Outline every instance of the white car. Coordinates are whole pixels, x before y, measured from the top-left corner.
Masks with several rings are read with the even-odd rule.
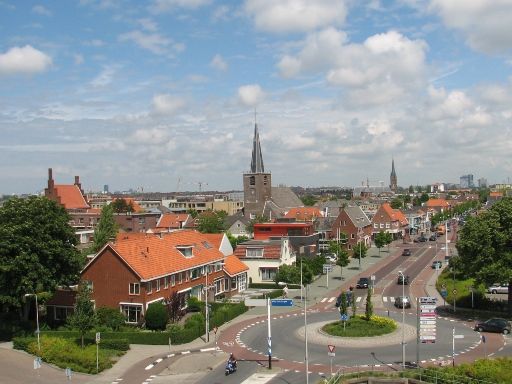
[[[327,257],[326,255],[326,260],[331,262],[332,263],[336,263],[337,259],[335,255],[328,255]]]
[[[492,284],[487,290],[487,292],[492,294],[503,293],[508,293],[508,285],[498,284]]]

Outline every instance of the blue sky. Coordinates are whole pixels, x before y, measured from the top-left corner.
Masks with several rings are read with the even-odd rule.
[[[73,183],[73,175],[80,175],[84,190],[100,190],[107,183],[112,191],[143,187],[145,191],[175,191],[180,179],[180,190],[197,190],[200,181],[204,189],[229,190],[242,188],[242,173],[249,169],[256,108],[265,165],[272,173],[274,184],[313,186],[356,186],[368,178],[372,184],[389,183],[391,160],[394,156],[399,186],[459,181],[461,175],[470,173],[491,183],[505,182],[512,173],[511,139],[512,101],[512,0],[399,0],[395,1],[317,0],[249,0],[243,1],[185,0],[126,1],[118,0],[46,1],[40,2],[0,0],[0,194],[37,192],[45,187],[48,167],[53,167],[56,183]]]

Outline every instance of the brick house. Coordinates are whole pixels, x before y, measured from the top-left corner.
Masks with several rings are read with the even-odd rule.
[[[346,247],[347,250],[352,250],[357,243],[362,242],[367,247],[371,247],[372,223],[360,207],[356,205],[357,206],[349,206],[342,208],[338,216],[332,226],[331,239],[338,239],[341,233],[345,234],[347,236]]]
[[[400,210],[391,208],[390,203],[383,203],[378,210],[374,216],[372,220],[373,229],[372,230],[373,236],[374,236],[381,231],[386,232],[392,234],[394,239],[401,238],[406,234],[408,226],[408,222],[406,217]]]
[[[204,301],[206,297],[205,287],[209,286],[208,299],[231,297],[246,289],[248,267],[242,262],[232,255],[226,256],[203,234],[192,230],[182,230],[169,233],[150,234],[142,233],[119,234],[116,240],[104,246],[86,266],[81,273],[81,280],[87,282],[92,290],[92,297],[96,307],[105,307],[118,308],[126,317],[128,323],[139,323],[149,304],[156,302],[164,302],[174,293],[182,294],[185,299],[192,296]]]
[[[263,223],[258,223],[254,224],[254,240],[279,240],[285,236],[288,240],[293,252],[301,256],[314,257],[319,250],[319,233],[315,231],[314,224],[310,222],[297,222],[277,221],[279,222]]]

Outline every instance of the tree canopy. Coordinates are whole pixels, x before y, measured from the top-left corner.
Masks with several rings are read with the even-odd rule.
[[[98,223],[94,231],[94,238],[93,251],[97,252],[111,239],[116,237],[118,229],[118,226],[115,221],[114,216],[114,210],[111,204],[105,205],[102,209],[100,218]]]
[[[300,198],[302,202],[305,206],[312,206],[317,202],[317,198],[314,197],[316,196],[310,195],[305,195]]]
[[[77,241],[73,229],[69,224],[70,217],[63,207],[45,197],[31,197],[27,199],[13,198],[7,201],[0,209],[0,306],[13,307],[21,307],[24,294],[29,293],[36,293],[46,291],[53,292],[58,285],[70,285],[76,283],[82,263],[80,254],[75,247]]]
[[[78,291],[74,308],[74,312],[67,320],[68,324],[73,328],[79,331],[81,337],[82,349],[84,346],[84,335],[96,325],[96,318],[94,310],[94,305],[91,299],[91,292],[86,282],[80,282]]]
[[[380,232],[375,235],[374,242],[379,251],[379,255],[380,255],[380,251],[382,247],[384,247],[387,243],[387,237],[385,232],[381,230]]]
[[[223,211],[217,212],[212,210],[208,210],[199,214],[197,218],[198,222],[197,223],[197,228],[199,232],[206,233],[220,233],[224,231],[224,220],[227,215],[227,213]]]
[[[134,212],[134,209],[133,204],[130,200],[129,204],[125,199],[121,198],[117,198],[119,199],[114,199],[112,203],[111,204],[114,212],[117,213],[121,213]]]

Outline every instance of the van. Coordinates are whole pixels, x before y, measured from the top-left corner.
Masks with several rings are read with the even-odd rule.
[[[445,233],[445,226],[443,225],[439,225],[436,229],[436,233],[440,236],[444,235]]]

